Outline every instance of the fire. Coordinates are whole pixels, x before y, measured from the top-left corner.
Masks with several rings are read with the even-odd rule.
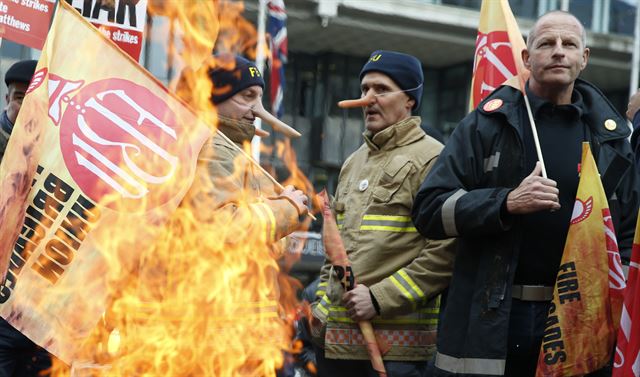
[[[106,272],[109,302],[103,317],[83,346],[70,371],[59,362],[54,362],[53,375],[102,376],[272,376],[285,362],[283,351],[295,352],[299,345],[291,344],[292,326],[298,307],[295,291],[300,285],[282,272],[279,261],[285,247],[283,242],[272,245],[267,243],[260,228],[255,226],[255,217],[234,215],[232,211],[213,211],[221,204],[205,194],[214,185],[226,185],[241,177],[252,164],[242,154],[235,162],[233,175],[215,181],[198,178],[182,203],[166,224],[149,223],[146,234],[131,234],[128,213],[122,213],[113,222],[110,247],[105,248],[102,255],[109,267]],[[183,48],[178,55],[173,49],[171,58],[185,67],[181,81],[176,83],[178,95],[193,107],[206,123],[216,129],[217,115],[209,99],[212,88],[205,69],[200,68],[204,60],[211,67],[227,63],[210,58],[212,48],[255,56],[256,33],[252,25],[241,17],[242,4],[224,1],[152,1],[149,5],[151,14],[167,16],[180,35]],[[286,141],[276,147],[291,173],[285,184],[293,184],[309,193],[314,189],[298,168],[291,145]],[[247,189],[236,193],[240,198],[238,207],[255,201],[255,193]]]

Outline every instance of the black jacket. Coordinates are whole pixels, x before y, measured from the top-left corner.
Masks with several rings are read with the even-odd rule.
[[[518,258],[518,247],[523,230],[517,216],[501,217],[501,210],[507,196],[530,172],[524,169],[524,156],[523,135],[529,125],[523,97],[520,91],[509,86],[502,86],[480,104],[478,109],[468,115],[455,130],[432,170],[426,178],[415,200],[412,215],[415,226],[424,236],[432,238],[459,237],[455,268],[438,337],[437,376],[463,375],[503,375],[507,345],[507,335],[511,302],[511,289]],[[583,96],[584,106],[583,120],[587,126],[592,149],[609,203],[623,260],[629,260],[638,209],[638,175],[627,138],[629,130],[624,119],[597,88],[579,79],[574,86]],[[504,101],[500,107],[492,111],[483,111],[484,104],[497,99]],[[615,120],[617,127],[612,132],[603,125],[609,119]]]

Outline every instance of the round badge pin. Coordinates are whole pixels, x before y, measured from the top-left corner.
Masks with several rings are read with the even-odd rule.
[[[605,128],[610,131],[614,131],[617,127],[617,123],[613,120],[611,119],[607,119],[604,123]]]
[[[361,191],[365,191],[368,187],[369,183],[367,179],[363,179],[359,184],[359,190]]]
[[[500,99],[493,99],[484,104],[483,109],[483,110],[487,112],[491,112],[496,110],[500,108],[503,104],[503,101]]]

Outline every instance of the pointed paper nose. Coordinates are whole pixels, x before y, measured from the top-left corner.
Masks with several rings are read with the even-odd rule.
[[[349,108],[364,107],[372,103],[374,99],[374,95],[373,92],[369,92],[366,96],[359,99],[348,100],[344,100],[337,103],[340,108]]]
[[[254,116],[261,118],[265,122],[271,125],[274,130],[283,134],[289,137],[294,137],[296,138],[302,135],[297,131],[277,118],[273,115],[264,109],[261,102],[258,102],[252,110]]]

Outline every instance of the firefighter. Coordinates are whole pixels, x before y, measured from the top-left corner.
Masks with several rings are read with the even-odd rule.
[[[452,270],[453,240],[434,241],[424,238],[416,230],[410,217],[413,200],[421,183],[444,146],[420,129],[421,119],[411,114],[419,108],[423,90],[423,75],[420,62],[412,56],[392,51],[375,51],[362,69],[360,75],[365,127],[364,144],[348,158],[342,167],[333,205],[342,237],[357,283],[354,289],[345,293],[328,263],[323,266],[316,301],[313,306],[313,327],[316,343],[324,347],[317,354],[319,376],[375,376],[357,322],[371,319],[377,336],[391,347],[383,358],[390,376],[422,376],[426,373],[428,361],[434,353],[440,294],[448,285]]]

